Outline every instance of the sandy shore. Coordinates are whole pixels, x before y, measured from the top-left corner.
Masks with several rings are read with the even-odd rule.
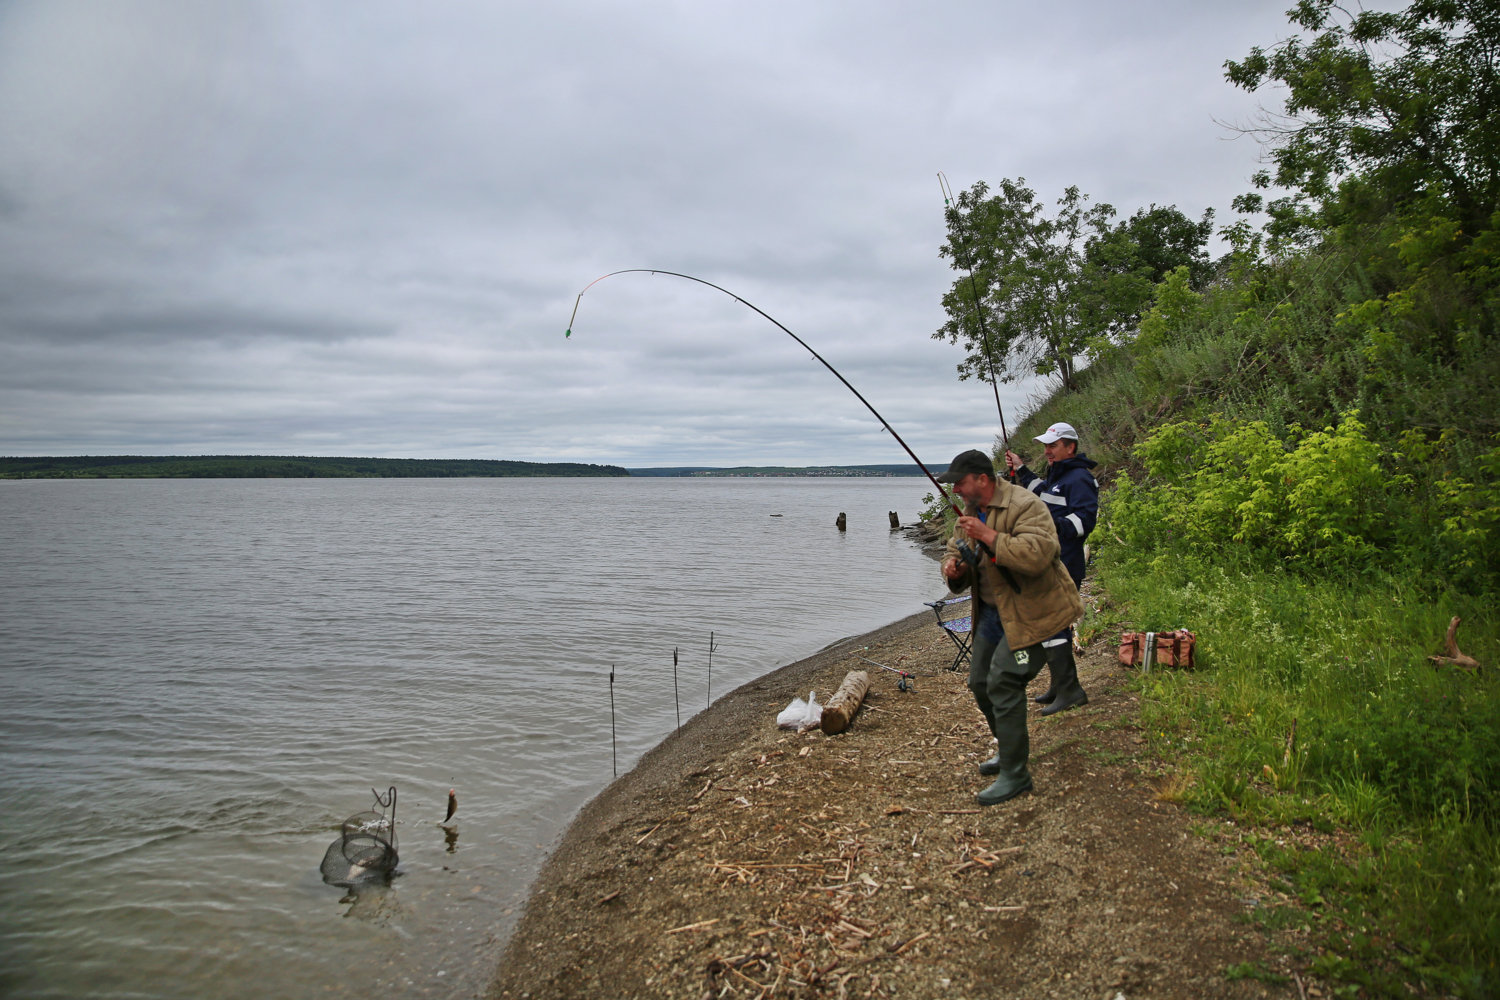
[[[961,674],[948,672],[954,649],[927,612],[835,645],[739,688],[684,726],[581,810],[540,873],[490,989],[492,998],[781,996],[954,997],[1253,997],[1297,995],[1233,971],[1254,967],[1269,981],[1287,960],[1268,948],[1273,939],[1244,919],[1248,900],[1281,903],[1227,822],[1191,818],[1170,802],[1137,724],[1133,674],[1113,663],[1104,638],[1079,663],[1092,703],[1052,719],[1032,715],[1035,793],[981,811],[971,796],[986,783],[974,769],[992,746]],[[894,675],[875,670],[873,694],[849,731],[834,737],[778,731],[773,717],[792,697],[832,690],[848,669],[862,668],[852,650],[919,675],[915,692],[897,692]]]

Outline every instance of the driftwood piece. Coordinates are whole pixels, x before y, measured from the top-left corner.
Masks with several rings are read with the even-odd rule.
[[[1482,668],[1480,663],[1460,650],[1456,642],[1456,633],[1462,619],[1456,616],[1451,619],[1445,638],[1446,656],[1428,656],[1429,660],[1440,665],[1450,665],[1469,670],[1478,670]]]
[[[859,708],[870,686],[869,675],[863,670],[849,672],[838,689],[824,705],[820,724],[822,732],[829,735],[842,732],[848,728]]]

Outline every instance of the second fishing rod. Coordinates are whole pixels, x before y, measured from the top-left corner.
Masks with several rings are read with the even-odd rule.
[[[954,262],[967,269],[975,313],[979,327],[981,349],[988,368],[1001,428],[1004,451],[1009,451],[1008,432],[998,391],[998,380],[985,320],[982,298],[978,289],[974,268],[966,253],[960,258],[961,248],[956,245],[954,249]],[[961,210],[951,192],[951,188],[944,172],[939,171],[937,175],[944,198],[945,209],[951,209],[956,220],[962,220]],[[1016,478],[1014,470],[1008,470],[1008,476],[1013,482]],[[963,242],[960,232],[960,239],[955,239],[954,244]]]

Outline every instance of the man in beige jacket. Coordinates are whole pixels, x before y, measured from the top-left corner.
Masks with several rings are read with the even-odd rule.
[[[1078,592],[1060,558],[1060,544],[1048,509],[1032,492],[996,478],[991,457],[975,449],[957,455],[939,481],[951,484],[966,503],[940,568],[952,592],[973,588],[973,626],[969,686],[998,743],[996,755],[979,766],[980,773],[996,779],[976,797],[984,807],[1006,801],[1033,787],[1028,768],[1029,742],[1026,714],[1026,686],[1046,662],[1042,642],[1072,624],[1083,614]]]

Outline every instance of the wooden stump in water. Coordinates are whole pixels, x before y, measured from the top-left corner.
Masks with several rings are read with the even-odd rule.
[[[859,708],[870,686],[869,676],[864,670],[849,672],[839,688],[824,705],[820,727],[823,733],[830,735],[842,732],[848,728]]]
[[[846,515],[844,512],[840,512],[837,517],[836,522],[836,526],[839,531],[846,531]]]
[[[897,512],[893,511],[888,512],[891,531],[892,530],[899,530],[900,526],[899,518]]]

